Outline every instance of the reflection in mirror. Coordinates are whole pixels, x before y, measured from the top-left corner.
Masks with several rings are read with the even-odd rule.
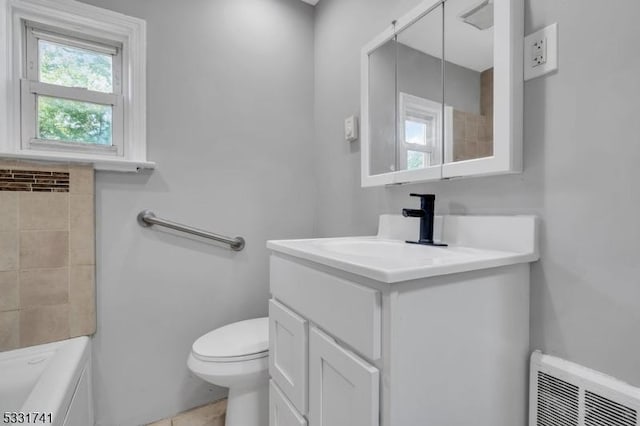
[[[370,162],[370,173],[374,175],[392,172],[396,169],[396,99],[396,42],[394,38],[376,49],[369,54],[369,118]]]
[[[369,96],[370,174],[374,175],[403,170],[416,170],[440,165],[442,161],[442,119],[442,6],[438,6],[388,42],[380,46],[369,54]]]
[[[448,0],[445,4],[445,120],[445,162],[454,162],[493,156],[493,0]]]
[[[442,163],[442,101],[443,97],[442,80],[442,6],[438,6],[427,14],[397,35],[397,143],[396,148],[397,170],[412,170],[438,166]]]

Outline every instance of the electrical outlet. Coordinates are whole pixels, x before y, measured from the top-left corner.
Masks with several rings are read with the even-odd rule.
[[[534,40],[532,46],[530,47],[531,51],[531,62],[530,67],[536,67],[545,64],[547,61],[547,45],[546,38]]]
[[[549,73],[558,69],[558,24],[555,23],[525,37],[524,45],[525,49],[525,64],[524,68],[525,80],[529,80]]]

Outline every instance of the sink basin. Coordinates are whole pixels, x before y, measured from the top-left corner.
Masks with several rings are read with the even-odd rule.
[[[267,247],[276,253],[300,258],[386,283],[394,283],[435,276],[534,261],[539,258],[536,241],[536,218],[531,216],[446,216],[438,218],[437,222],[441,228],[438,233],[449,246],[445,247],[409,244],[405,240],[418,233],[418,222],[410,221],[396,215],[382,215],[377,236],[268,241]]]
[[[398,259],[432,261],[453,256],[455,252],[444,247],[428,246],[424,245],[408,244],[403,241],[393,240],[384,240],[376,238],[370,239],[359,239],[351,238],[349,239],[339,239],[317,240],[312,243],[320,249],[337,254],[341,254],[349,256],[374,257],[385,259],[397,258]]]

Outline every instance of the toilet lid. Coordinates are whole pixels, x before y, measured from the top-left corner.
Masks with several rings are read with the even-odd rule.
[[[243,360],[263,357],[267,355],[268,347],[268,332],[269,326],[267,317],[236,322],[216,329],[202,336],[194,342],[192,349],[193,354],[197,357],[204,360],[221,361]]]

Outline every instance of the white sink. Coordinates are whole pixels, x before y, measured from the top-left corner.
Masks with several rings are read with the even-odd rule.
[[[311,241],[310,244],[314,245],[319,249],[338,254],[350,256],[369,257],[379,258],[382,260],[402,260],[411,262],[416,261],[420,261],[431,262],[454,255],[452,250],[448,250],[442,247],[408,244],[403,241],[393,240],[387,240],[376,238],[368,238],[325,239]]]
[[[539,258],[536,240],[536,218],[532,216],[447,216],[436,218],[435,236],[450,245],[444,247],[409,244],[404,240],[413,240],[418,236],[419,221],[396,215],[381,215],[378,236],[269,241],[266,246],[275,252],[308,260],[383,282],[392,283],[519,263],[535,261]]]

